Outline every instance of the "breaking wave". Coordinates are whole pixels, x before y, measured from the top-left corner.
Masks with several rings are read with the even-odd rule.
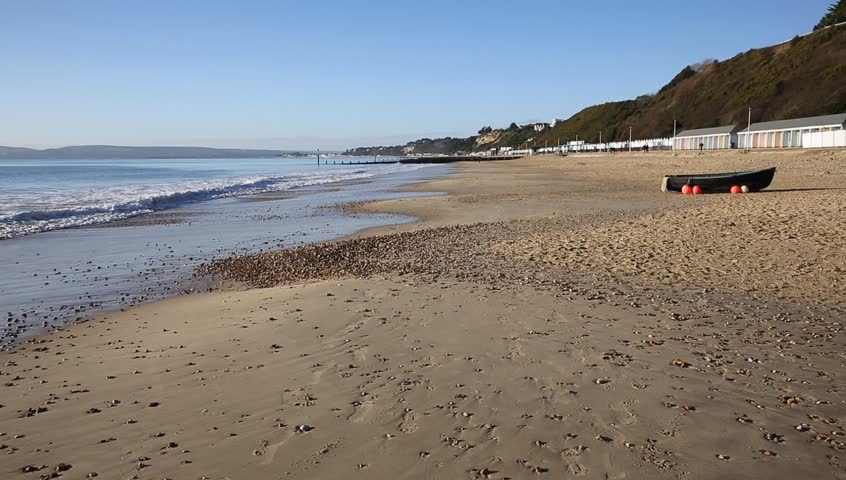
[[[290,173],[278,176],[263,176],[202,180],[152,185],[136,185],[84,190],[34,193],[27,196],[18,196],[0,204],[0,240],[51,230],[110,222],[152,212],[215,199],[289,190],[297,188],[361,179],[424,167],[424,165],[402,165],[396,164],[349,171],[332,170],[323,172],[301,173]]]

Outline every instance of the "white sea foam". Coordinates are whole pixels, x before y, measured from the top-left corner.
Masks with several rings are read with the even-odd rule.
[[[34,192],[0,198],[0,240],[51,230],[104,223],[197,202],[221,198],[281,191],[304,187],[354,180],[426,167],[426,165],[409,165],[389,164],[350,170],[330,170],[306,173],[288,173],[278,176],[259,176],[201,180],[165,184],[117,186],[103,189],[82,189],[70,191]]]

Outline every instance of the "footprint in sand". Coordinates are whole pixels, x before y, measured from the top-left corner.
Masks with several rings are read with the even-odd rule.
[[[261,457],[261,465],[267,465],[272,463],[280,447],[283,445],[296,435],[293,429],[286,429],[284,436],[280,441],[271,444],[265,441],[262,442],[262,447],[253,452],[254,455]]]
[[[403,419],[398,428],[399,431],[405,433],[412,433],[418,430],[419,427],[415,421],[414,415],[410,413],[403,414]]]
[[[612,423],[625,426],[629,426],[638,422],[638,418],[630,409],[627,401],[622,402],[609,405],[609,408],[613,414],[612,417]]]
[[[369,348],[365,346],[366,347],[361,347],[357,349],[354,352],[354,356],[356,362],[362,363],[366,361],[368,357],[369,349]]]
[[[374,410],[375,404],[371,401],[367,401],[363,402],[353,402],[354,412],[346,419],[355,423],[363,423],[368,422],[376,416]]]
[[[320,383],[325,373],[331,369],[337,369],[335,365],[323,367],[324,368],[319,368],[320,364],[316,364],[319,369],[314,370],[311,374],[311,385],[316,385]]]

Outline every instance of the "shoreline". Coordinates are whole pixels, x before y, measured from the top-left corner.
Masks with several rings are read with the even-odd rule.
[[[844,479],[846,471],[837,456],[845,446],[843,285],[836,280],[844,267],[841,208],[846,205],[846,152],[769,152],[751,157],[644,155],[537,157],[496,164],[462,164],[455,173],[407,187],[443,191],[448,195],[370,202],[355,208],[367,212],[418,212],[423,221],[377,228],[325,243],[221,260],[220,271],[255,288],[186,295],[102,315],[44,336],[0,356],[6,381],[0,417],[4,424],[8,478],[30,478],[18,469],[71,465],[74,477],[95,472],[102,478],[512,478],[583,475],[587,478],[758,478],[764,475]],[[775,163],[780,168],[770,193],[692,197],[660,193],[655,173],[698,167],[725,168],[740,163]]]
[[[349,180],[254,197],[235,197],[195,203],[99,225],[70,228],[1,241],[5,251],[0,261],[7,270],[7,281],[0,281],[0,296],[5,296],[5,303],[0,302],[0,311],[7,312],[0,347],[7,349],[13,344],[69,322],[79,321],[94,315],[206,288],[211,284],[208,279],[196,279],[194,273],[197,263],[227,256],[325,241],[380,223],[400,222],[406,219],[389,214],[347,215],[337,207],[346,199],[391,197],[402,194],[392,192],[393,186],[433,175],[427,171],[415,170],[391,175],[378,175],[366,180]]]

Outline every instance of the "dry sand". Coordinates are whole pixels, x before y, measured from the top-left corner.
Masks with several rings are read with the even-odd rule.
[[[510,162],[461,164],[458,173],[415,188],[448,192],[446,196],[378,202],[358,209],[415,214],[422,222],[376,229],[329,244],[218,262],[208,270],[257,288],[184,296],[99,317],[44,336],[0,356],[0,478],[278,479],[300,478],[845,478],[844,312],[846,255],[846,152],[817,151],[696,154],[629,154],[531,158]],[[769,193],[686,197],[658,192],[661,174],[755,168],[775,164],[780,170]]]

